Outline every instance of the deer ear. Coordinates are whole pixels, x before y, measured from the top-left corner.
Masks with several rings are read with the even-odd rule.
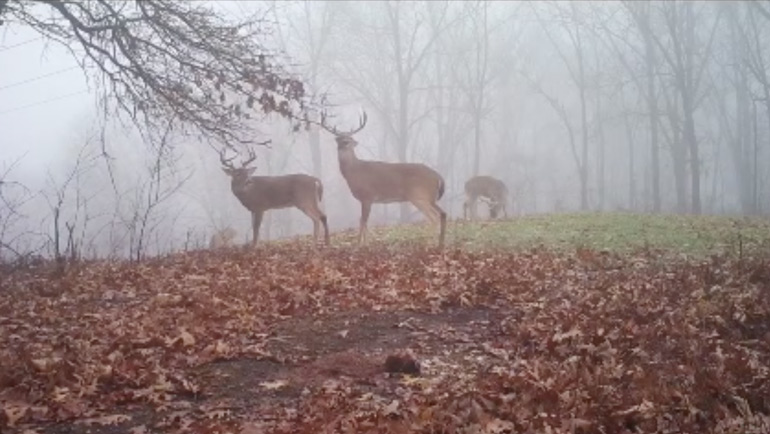
[[[223,172],[227,174],[227,175],[231,175],[232,173],[230,169],[225,167],[222,167]]]
[[[256,169],[255,167],[250,167],[252,168],[247,168],[246,171],[247,175],[252,175]]]

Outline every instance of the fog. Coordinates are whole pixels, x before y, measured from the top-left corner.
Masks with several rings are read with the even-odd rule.
[[[591,211],[765,215],[770,211],[768,149],[770,141],[770,13],[749,2],[335,2],[215,2],[221,13],[237,21],[259,10],[276,23],[268,42],[286,53],[292,70],[301,75],[311,91],[328,95],[336,126],[354,129],[363,110],[370,121],[357,136],[359,159],[424,163],[441,173],[448,187],[440,203],[452,219],[462,218],[463,184],[473,175],[492,175],[508,185],[511,218],[540,213]],[[5,259],[32,252],[48,256],[55,250],[55,209],[59,208],[59,238],[70,236],[83,257],[139,257],[207,246],[211,233],[231,225],[240,243],[251,239],[250,215],[230,191],[230,182],[211,143],[189,134],[172,132],[161,154],[129,123],[102,114],[91,69],[85,74],[67,48],[44,38],[27,26],[10,22],[0,25],[0,173],[3,179],[0,209],[0,257]],[[294,132],[284,120],[260,120],[261,140],[272,139],[271,147],[257,147],[256,174],[308,173],[320,178],[324,187],[323,203],[332,231],[357,227],[361,210],[340,173],[334,136],[322,130]],[[294,208],[267,212],[260,239],[272,239],[312,233],[312,222]],[[369,226],[425,220],[412,205],[374,205]]]

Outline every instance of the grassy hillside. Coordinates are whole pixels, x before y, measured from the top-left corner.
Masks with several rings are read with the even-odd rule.
[[[766,252],[770,255],[770,220],[759,218],[707,216],[654,215],[621,213],[575,213],[571,214],[553,214],[516,217],[507,220],[474,222],[455,220],[448,223],[447,232],[447,244],[451,247],[460,247],[473,250],[501,249],[512,250],[525,250],[539,245],[548,248],[573,250],[578,247],[626,253],[647,249],[697,256],[717,254],[743,255]],[[437,229],[423,223],[370,228],[372,241],[382,243],[430,244],[435,241]],[[335,235],[334,243],[350,244],[355,238],[356,231],[350,230]]]

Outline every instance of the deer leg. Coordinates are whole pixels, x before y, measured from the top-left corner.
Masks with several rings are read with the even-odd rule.
[[[330,243],[330,239],[328,227],[327,217],[325,214],[321,214],[320,219],[324,232],[324,242],[327,247]]]
[[[412,203],[427,217],[435,224],[437,221],[440,225],[439,246],[443,248],[445,239],[445,232],[447,216],[446,212],[434,202],[426,201],[413,201]]]
[[[497,218],[497,214],[499,211],[497,203],[493,201],[489,201],[487,204],[489,209],[488,211],[490,219],[493,219]]]
[[[259,231],[264,211],[252,211],[252,229],[253,231],[252,246],[256,246],[258,241],[259,235]]]
[[[304,208],[300,208],[300,210],[313,220],[314,228],[314,240],[317,244],[320,231],[320,227],[323,226],[324,230],[324,241],[327,246],[329,243],[329,237],[327,219],[326,215],[317,208],[312,208],[308,209]]]
[[[443,248],[445,243],[445,231],[446,227],[447,215],[445,211],[441,208],[435,202],[431,204],[433,209],[439,214],[440,222],[439,248]]]
[[[466,220],[468,219],[468,213],[469,203],[469,199],[465,198],[467,199],[463,202],[463,219]]]
[[[366,239],[367,224],[371,209],[372,203],[363,201],[361,203],[361,214],[358,243],[361,244],[365,243]]]
[[[439,214],[432,207],[430,202],[426,200],[412,200],[411,203],[428,219],[431,224],[435,224],[439,222]]]

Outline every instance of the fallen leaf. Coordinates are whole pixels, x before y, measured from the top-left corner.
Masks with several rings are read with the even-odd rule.
[[[125,422],[131,420],[131,416],[120,414],[116,414],[112,415],[107,415],[99,417],[83,419],[76,421],[77,424],[96,425],[104,426],[109,425],[113,425]]]
[[[6,417],[6,422],[9,427],[14,427],[19,420],[23,418],[26,414],[30,407],[25,404],[3,404],[3,411]]]
[[[270,390],[277,390],[287,386],[288,382],[284,380],[274,380],[276,381],[261,382],[260,385],[261,386],[265,389]]]

